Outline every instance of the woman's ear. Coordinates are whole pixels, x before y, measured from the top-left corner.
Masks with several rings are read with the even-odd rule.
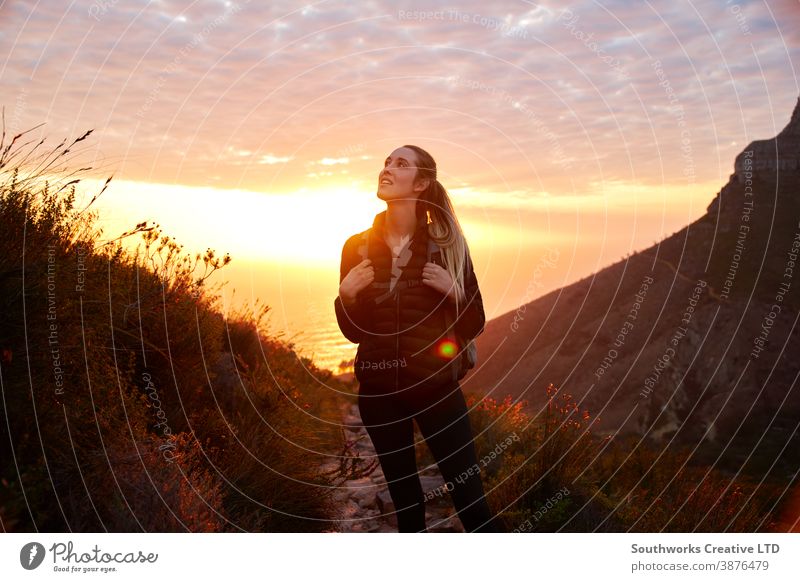
[[[429,178],[425,178],[420,180],[414,185],[414,191],[423,192],[428,188],[430,183],[430,179]]]

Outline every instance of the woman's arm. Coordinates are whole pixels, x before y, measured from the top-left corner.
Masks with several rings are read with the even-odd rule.
[[[473,339],[483,332],[485,323],[485,316],[482,298],[470,255],[467,252],[464,277],[465,298],[458,306],[458,317],[454,325],[456,332],[466,341]],[[455,300],[449,299],[448,308],[452,310],[455,318],[456,304]]]
[[[346,304],[342,301],[341,296],[337,295],[334,305],[337,322],[342,333],[351,343],[360,343],[365,335],[364,324],[365,319],[362,306],[358,301],[351,304]],[[354,250],[354,244],[358,244],[359,234],[347,239],[343,247],[340,268],[340,284],[354,266],[359,262],[358,257]]]

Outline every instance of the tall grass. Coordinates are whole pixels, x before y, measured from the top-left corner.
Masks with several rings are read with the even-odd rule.
[[[329,495],[353,468],[344,454],[339,472],[321,474],[322,462],[347,450],[340,426],[339,401],[329,388],[347,390],[265,329],[266,305],[222,315],[218,295],[210,285],[211,277],[232,260],[211,250],[191,256],[156,224],[142,222],[114,239],[104,240],[91,204],[110,186],[110,177],[85,208],[75,208],[75,188],[85,167],[73,172],[67,168],[77,147],[91,132],[42,153],[43,140],[24,142],[25,132],[0,143],[0,412],[0,518],[4,531],[319,531],[332,529],[338,512]],[[123,246],[139,237],[135,252]]]

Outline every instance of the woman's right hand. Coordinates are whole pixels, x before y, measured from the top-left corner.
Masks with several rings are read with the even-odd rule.
[[[353,267],[340,283],[339,291],[339,295],[344,303],[351,304],[355,302],[357,294],[374,281],[374,268],[371,264],[370,259],[364,259],[362,262]]]

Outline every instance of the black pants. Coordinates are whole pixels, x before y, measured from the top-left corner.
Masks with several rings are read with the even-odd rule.
[[[426,532],[425,497],[417,470],[414,440],[413,420],[415,419],[426,442],[435,459],[465,531],[472,532],[505,532],[498,517],[493,515],[484,495],[467,407],[460,385],[456,383],[446,386],[433,388],[423,385],[392,393],[362,385],[359,392],[358,403],[362,420],[376,450],[396,512],[399,532]],[[472,470],[469,476],[461,475]]]

